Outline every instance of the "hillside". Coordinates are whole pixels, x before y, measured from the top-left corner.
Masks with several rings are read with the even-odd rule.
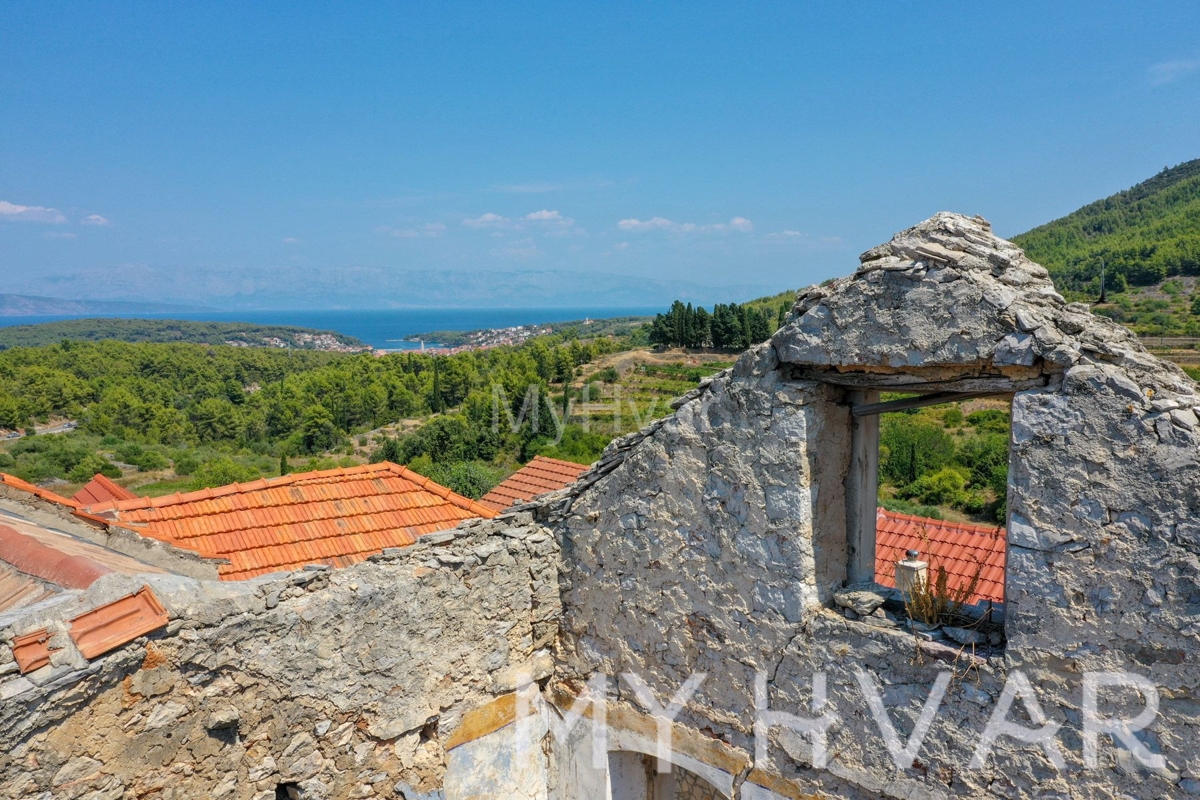
[[[260,325],[237,322],[212,322],[169,320],[103,318],[67,320],[30,325],[0,327],[0,350],[15,347],[33,347],[57,343],[64,340],[81,341],[115,340],[129,342],[224,344],[251,347],[287,347],[328,351],[351,352],[367,348],[360,340],[339,333],[293,326]]]
[[[162,303],[148,303],[113,301],[72,300],[59,298],[13,294],[0,294],[0,316],[40,316],[92,314],[145,313],[179,313],[205,310],[204,308]]]
[[[581,337],[611,336],[627,336],[637,327],[653,319],[646,316],[623,316],[600,319],[586,319],[494,329],[476,329],[465,331],[442,330],[406,335],[403,340],[412,342],[425,341],[448,347],[471,346],[494,346],[504,344],[518,344],[536,335],[561,334],[574,330]]]
[[[1131,188],[1092,203],[1068,215],[1012,238],[1034,260],[1048,267],[1060,291],[1098,295],[1101,264],[1107,265],[1108,289],[1122,289],[1124,285],[1149,286],[1171,276],[1200,274],[1200,158],[1164,170],[1157,175]]]

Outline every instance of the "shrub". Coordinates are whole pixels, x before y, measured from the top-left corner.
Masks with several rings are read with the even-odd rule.
[[[942,413],[942,419],[945,425],[949,427],[960,427],[964,424],[965,418],[963,413],[957,405],[946,408]]]
[[[500,482],[500,472],[482,463],[474,461],[459,461],[447,463],[433,463],[422,457],[415,460],[409,467],[421,474],[461,495],[477,500]]]
[[[885,415],[881,425],[881,446],[880,473],[894,483],[901,485],[910,484],[925,474],[939,470],[949,464],[955,454],[955,445],[951,436],[938,426],[926,423],[915,423],[905,415]]]
[[[67,474],[67,479],[74,483],[85,483],[98,473],[110,478],[118,478],[122,476],[122,471],[105,458],[95,454],[91,454],[81,459]]]
[[[996,468],[1005,468],[1005,482],[1009,451],[1008,435],[1003,433],[985,433],[969,439],[960,445],[956,461],[969,470],[971,475],[970,481],[973,486],[988,486]]]
[[[169,462],[162,454],[155,450],[147,449],[136,443],[127,443],[118,448],[115,452],[116,457],[122,462],[136,466],[139,471],[150,471],[164,469],[169,466]]]
[[[902,489],[900,493],[902,497],[924,504],[958,506],[965,502],[967,479],[963,473],[956,469],[947,467],[932,473],[925,474]]]
[[[1010,426],[1010,412],[999,409],[988,409],[974,412],[967,416],[967,423],[981,432],[991,432],[1008,433]]]
[[[193,490],[209,488],[254,480],[260,477],[258,470],[235,462],[227,457],[219,457],[202,463],[195,471],[191,486]]]
[[[879,505],[889,511],[940,520],[944,518],[943,512],[938,507],[921,505],[909,502],[899,498],[879,498]]]
[[[174,460],[173,469],[176,474],[180,476],[188,476],[193,474],[198,469],[199,463],[195,457],[190,455],[184,455]]]
[[[594,373],[588,380],[588,382],[599,381],[606,383],[616,383],[619,379],[619,372],[613,367],[608,367]]]

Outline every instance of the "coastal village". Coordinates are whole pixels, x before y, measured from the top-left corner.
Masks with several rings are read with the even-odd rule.
[[[1044,707],[1078,709],[1078,675],[1094,669],[1148,670],[1169,698],[1181,698],[1200,681],[1195,517],[1187,499],[1151,477],[1166,462],[1182,486],[1200,486],[1200,394],[1181,369],[1152,357],[1130,332],[1056,293],[1044,270],[978,218],[940,213],[866,253],[852,275],[801,292],[783,328],[672,404],[673,413],[613,442],[590,467],[539,456],[476,502],[391,461],[295,474],[158,497],[142,497],[99,474],[70,498],[7,475],[0,476],[1,785],[9,797],[466,798],[501,797],[742,798],[974,796],[999,783],[1020,798],[1073,785],[1131,796],[1185,796],[1200,788],[1196,721],[1186,705],[1167,701],[1149,749],[1103,750],[1108,769],[1035,777],[1045,757],[1078,759],[1076,733],[1031,747],[1020,737],[995,740],[979,768],[953,772],[1020,675],[1032,676]],[[1013,399],[1007,527],[964,524],[893,512],[877,505],[879,413],[980,395]],[[920,762],[896,775],[892,754],[860,707],[863,666],[889,686],[889,704],[920,698],[938,680],[949,688]],[[838,721],[815,738],[790,722],[808,713],[811,675],[827,674]],[[654,708],[689,680],[699,689],[669,718]],[[933,585],[952,607],[917,602]]]
[[[903,4],[753,3],[52,3],[10,0],[0,5],[0,542],[0,800],[1200,800],[1200,113],[1200,3]]]

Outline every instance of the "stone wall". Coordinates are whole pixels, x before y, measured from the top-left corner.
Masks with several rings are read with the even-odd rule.
[[[522,674],[545,677],[559,616],[555,542],[526,518],[469,523],[457,530],[425,537],[419,544],[343,570],[308,569],[279,578],[240,583],[206,583],[170,576],[145,578],[172,614],[169,628],[98,659],[82,669],[52,676],[20,693],[7,689],[0,718],[0,797],[141,798],[275,798],[279,786],[302,798],[393,797],[440,797],[448,760],[444,743],[460,733],[464,716],[511,692]],[[18,622],[6,634],[23,632]]]
[[[575,688],[599,672],[612,677],[609,704],[648,711],[622,672],[635,673],[662,705],[692,676],[705,675],[676,718],[680,728],[704,733],[745,766],[733,779],[736,797],[800,797],[1178,797],[1200,795],[1200,423],[1195,385],[1175,367],[1152,358],[1128,331],[1058,297],[1044,271],[978,219],[941,214],[865,254],[856,274],[802,294],[788,323],[769,344],[744,355],[735,368],[686,398],[674,416],[613,449],[576,487],[540,507],[563,547],[564,606],[558,679]],[[839,487],[846,476],[848,391],[890,389],[1014,393],[1009,499],[1006,646],[952,647],[923,641],[880,618],[851,621],[821,606],[844,571],[847,533]],[[1152,683],[1162,703],[1152,725],[1138,736],[1151,767],[1108,734],[1099,735],[1096,767],[1084,768],[1082,725],[1085,674],[1128,672]],[[824,675],[830,712],[829,761],[822,766],[809,741],[781,725],[771,725],[766,752],[755,754],[755,681],[761,673],[770,710],[812,718],[814,675]],[[908,740],[924,703],[943,671],[951,680],[921,748],[897,766],[867,701],[878,690],[903,743]],[[972,768],[972,757],[988,722],[1017,693],[1010,719],[1031,730],[1042,724],[1026,702],[1040,703],[1053,748],[1000,735],[989,759]],[[1127,687],[1103,690],[1095,719],[1135,716],[1145,699]]]
[[[13,677],[9,655],[0,647],[0,792],[12,797],[273,797],[280,786],[297,797],[524,798],[552,800],[603,797],[615,778],[636,793],[639,767],[664,729],[672,732],[671,760],[730,798],[1150,798],[1200,796],[1200,395],[1182,372],[1149,356],[1129,332],[1057,296],[1044,271],[977,218],[940,214],[866,253],[856,274],[803,293],[783,330],[675,404],[676,414],[614,444],[579,482],[507,519],[472,523],[343,571],[312,570],[235,585],[147,577],[174,619],[167,630],[85,665],[67,659],[33,681]],[[894,606],[859,615],[839,613],[830,601],[848,575],[847,509],[862,501],[846,491],[854,398],[889,389],[920,392],[1001,392],[1013,395],[1005,638],[964,648],[925,640],[904,628]],[[1091,719],[1133,718],[1152,692],[1162,702],[1147,729],[1126,737],[1098,734],[1095,766],[1086,764],[1084,684],[1102,672],[1140,676],[1144,693],[1107,686]],[[929,698],[944,692],[919,747],[904,750]],[[1009,721],[982,762],[971,764],[985,730]],[[827,718],[825,756],[799,721]],[[39,621],[34,610],[0,633],[9,639]],[[71,604],[122,588],[106,578]],[[601,687],[592,703],[579,701],[588,685]],[[517,701],[525,684],[537,702]],[[659,710],[675,700],[671,723]]]

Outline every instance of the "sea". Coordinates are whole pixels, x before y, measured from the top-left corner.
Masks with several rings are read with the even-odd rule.
[[[356,338],[377,349],[390,350],[419,349],[422,343],[403,341],[406,336],[437,331],[464,331],[501,328],[578,320],[631,316],[651,316],[664,310],[661,306],[649,307],[615,307],[435,309],[257,311],[160,314],[147,313],[19,316],[0,316],[0,327],[86,318],[174,319],[196,321],[239,322],[267,325],[291,325],[336,332]],[[439,344],[430,340],[426,346]]]

